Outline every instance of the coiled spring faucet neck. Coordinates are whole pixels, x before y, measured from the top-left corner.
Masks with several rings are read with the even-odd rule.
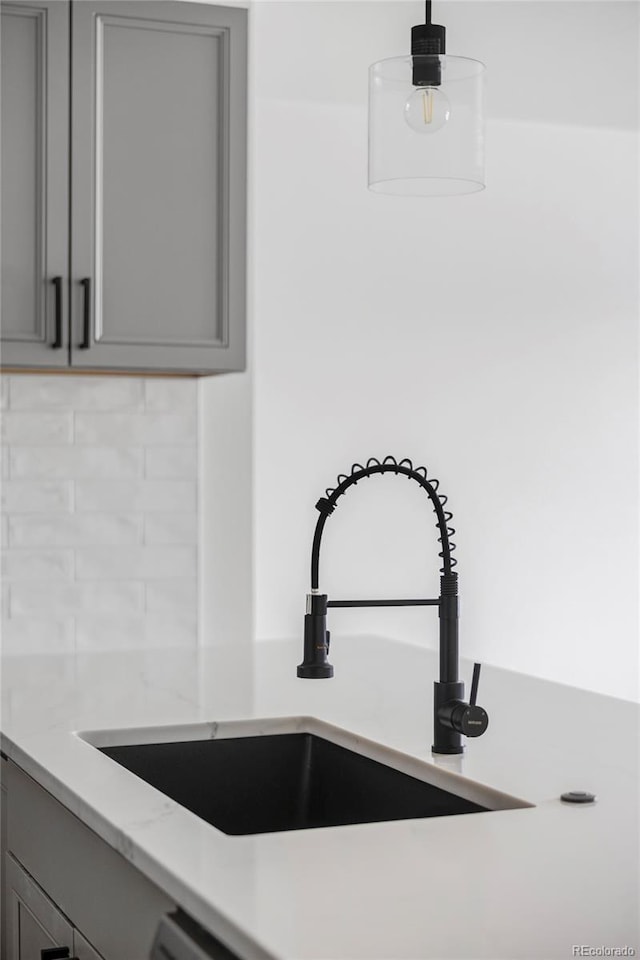
[[[318,590],[319,572],[319,555],[322,536],[326,520],[334,511],[338,500],[351,486],[355,486],[360,480],[379,474],[392,473],[405,476],[417,482],[427,493],[435,510],[441,548],[439,555],[442,560],[441,573],[444,575],[451,574],[458,561],[452,555],[457,547],[449,538],[455,534],[455,529],[449,526],[453,514],[445,508],[448,498],[438,493],[439,480],[427,476],[426,467],[414,467],[412,461],[406,458],[398,461],[393,456],[387,456],[382,461],[371,457],[364,466],[358,463],[353,464],[349,475],[339,474],[336,488],[327,488],[324,496],[315,504],[320,513],[314,534],[311,563],[311,590]]]

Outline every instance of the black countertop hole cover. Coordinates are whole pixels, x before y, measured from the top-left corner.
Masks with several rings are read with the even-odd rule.
[[[581,791],[572,791],[561,794],[561,800],[568,803],[578,803],[576,804],[592,803],[596,801],[596,796],[592,793]]]

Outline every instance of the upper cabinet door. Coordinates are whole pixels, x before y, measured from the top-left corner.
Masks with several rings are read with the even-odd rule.
[[[2,139],[1,154],[1,195],[2,207],[1,254],[2,362],[4,366],[29,367],[66,367],[68,363],[68,196],[69,86],[68,54],[69,34],[69,4],[60,0],[37,0],[33,3],[2,3],[1,94]]]
[[[246,187],[246,9],[173,2],[95,2],[83,0],[72,5],[72,219],[71,362],[74,367],[209,372],[244,368]]]

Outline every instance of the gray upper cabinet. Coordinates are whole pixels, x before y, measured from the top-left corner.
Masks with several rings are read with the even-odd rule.
[[[2,363],[8,365],[51,368],[68,366],[68,198],[69,74],[68,70],[69,6],[56,0],[44,0],[33,5],[2,3],[0,112],[2,116],[1,173],[1,275]]]
[[[246,10],[171,2],[83,2],[73,6],[72,40],[73,78],[72,150],[74,164],[72,206],[72,366],[77,367],[144,367],[202,371],[233,369],[243,366],[244,299],[246,72]]]
[[[71,4],[71,42],[68,56],[58,67],[70,80],[70,200],[60,221],[70,222],[69,265],[63,269],[69,349],[65,362],[76,370],[120,370],[206,373],[243,369],[245,352],[246,136],[247,13],[244,9],[160,0],[80,0]],[[28,358],[6,356],[4,364],[33,365]],[[55,307],[56,285],[50,283],[49,297]],[[54,0],[52,6],[65,11],[68,4]],[[2,128],[16,122],[8,114]],[[31,294],[24,282],[23,300]]]

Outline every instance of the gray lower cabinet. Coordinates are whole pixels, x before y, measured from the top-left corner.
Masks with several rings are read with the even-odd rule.
[[[104,960],[101,956],[78,930],[74,929],[73,944],[73,954],[76,960]]]
[[[0,960],[5,960],[7,955],[6,940],[6,931],[7,927],[6,916],[6,897],[4,892],[6,888],[6,880],[5,871],[6,867],[7,809],[7,790],[6,783],[8,767],[8,760],[0,753]]]
[[[6,856],[7,934],[7,960],[38,960],[42,951],[48,948],[68,946],[70,957],[73,944],[73,927],[60,911],[29,875],[11,855]]]
[[[8,926],[6,956],[8,960],[40,960],[43,951],[54,948],[67,948],[69,958],[76,960],[102,960],[99,954],[86,939],[70,922],[14,857],[6,855],[6,887]]]
[[[243,369],[245,353],[246,132],[247,10],[164,0],[92,0],[35,2],[3,4],[3,22],[10,23],[6,65],[3,35],[3,204],[6,208],[7,258],[3,255],[3,316],[3,363],[7,366],[64,366],[78,370],[138,370],[204,373]],[[62,335],[56,338],[56,305],[63,313]],[[70,46],[57,42],[58,30],[70,36]],[[70,170],[70,198],[65,192]]]
[[[3,761],[5,795],[5,875],[2,891],[6,920],[5,941],[0,960],[40,960],[40,950],[52,947],[69,947],[69,957],[79,960],[143,960],[150,956],[154,935],[162,918],[176,909],[175,903],[161,890],[144,877],[133,865],[89,829],[37,783],[11,762]]]

